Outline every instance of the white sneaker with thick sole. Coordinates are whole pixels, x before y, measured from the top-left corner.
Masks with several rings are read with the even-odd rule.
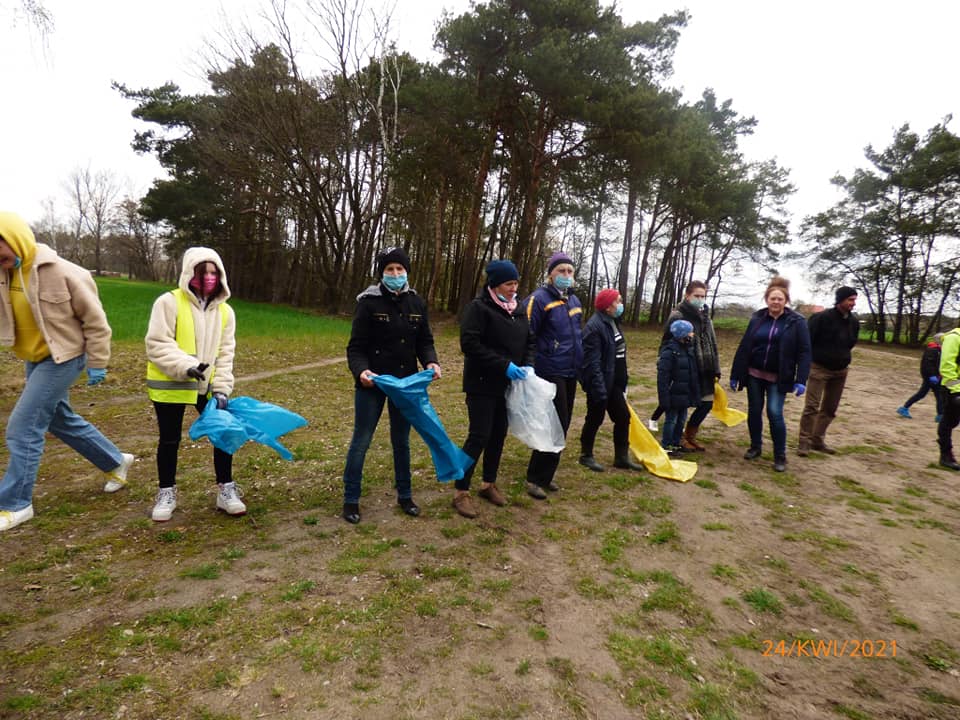
[[[235,482],[231,482],[219,485],[219,491],[217,497],[216,507],[230,515],[242,515],[246,513],[247,508],[241,499],[242,495],[242,490],[237,486]]]
[[[107,473],[108,479],[103,488],[105,493],[113,493],[125,487],[127,483],[127,474],[134,461],[134,455],[127,453],[122,453],[122,460],[120,465],[113,470]]]
[[[171,487],[167,488],[160,488],[157,495],[155,505],[152,512],[152,519],[157,522],[165,522],[170,520],[177,505],[177,492],[176,487]]]
[[[9,530],[29,520],[35,516],[32,504],[25,508],[15,511],[0,510],[0,531]]]
[[[658,421],[652,419],[647,421],[647,427],[649,431],[654,433],[658,431]]]

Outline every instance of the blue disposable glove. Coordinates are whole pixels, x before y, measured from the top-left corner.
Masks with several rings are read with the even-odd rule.
[[[506,371],[506,375],[511,381],[516,380],[522,380],[526,378],[526,372],[523,368],[517,367],[514,363],[510,362]]]
[[[730,379],[729,384],[730,390],[736,392],[740,389],[738,380],[734,379]]]
[[[806,387],[805,385],[797,382],[794,386],[794,391],[797,397],[801,396],[805,393]]]
[[[221,410],[226,410],[228,403],[228,399],[226,395],[222,393],[218,392],[212,393],[212,398],[217,404],[217,408]]]
[[[938,376],[932,376],[928,378],[928,380],[931,385],[936,385],[938,384],[940,380]]]
[[[88,380],[87,385],[91,386],[96,385],[104,381],[106,377],[107,371],[105,368],[88,368],[87,370]]]

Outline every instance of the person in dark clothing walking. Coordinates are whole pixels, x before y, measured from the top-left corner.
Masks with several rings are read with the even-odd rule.
[[[581,449],[580,464],[596,472],[602,472],[604,467],[593,458],[593,451],[596,435],[606,413],[614,423],[614,468],[642,470],[642,466],[633,462],[629,454],[629,434],[630,414],[625,397],[628,380],[625,340],[618,321],[624,307],[620,293],[614,289],[606,289],[599,292],[594,301],[595,313],[586,324],[583,333],[583,362],[579,379],[587,397],[587,412],[580,438]]]
[[[695,341],[695,331],[693,325],[687,320],[679,319],[672,322],[669,328],[671,338],[660,351],[657,366],[657,384],[659,405],[665,409],[665,416],[661,444],[674,457],[682,454],[681,439],[689,407],[699,407],[701,401],[698,363],[693,346]]]
[[[373,378],[379,374],[388,374],[401,378],[418,373],[418,361],[439,379],[441,372],[428,319],[426,304],[408,284],[409,258],[403,248],[385,249],[376,259],[376,274],[380,281],[358,294],[351,334],[347,347],[348,366],[355,379],[355,424],[343,474],[344,490],[343,519],[354,524],[360,521],[359,503],[364,460],[386,400],[390,419],[390,434],[393,451],[395,485],[399,506],[407,515],[418,516],[420,511],[412,498],[409,443],[410,423],[399,410],[374,383]]]
[[[538,376],[557,385],[554,403],[565,436],[569,427],[575,398],[577,381],[583,357],[581,334],[582,306],[576,295],[571,292],[575,271],[572,259],[562,252],[555,252],[549,261],[547,269],[548,275],[547,283],[533,292],[526,303],[526,314],[536,341],[535,371]],[[553,479],[562,453],[533,450],[527,469],[527,492],[536,499],[546,499],[546,491],[555,492],[560,489]]]
[[[497,507],[507,502],[495,484],[508,426],[505,393],[510,383],[525,379],[525,366],[532,366],[535,350],[527,319],[516,298],[519,276],[516,266],[509,260],[494,260],[486,266],[487,280],[479,295],[466,307],[460,326],[460,343],[464,358],[463,384],[469,420],[469,431],[462,450],[475,461],[461,479],[456,481],[453,506],[460,515],[471,519],[478,514],[469,494],[472,476],[478,460],[483,455],[482,482],[478,495]]]
[[[943,335],[939,372],[943,397],[943,414],[938,426],[938,443],[940,450],[939,465],[954,471],[960,471],[960,465],[953,454],[952,432],[960,423],[960,362],[960,328],[956,328]]]
[[[661,352],[673,338],[670,329],[673,322],[680,319],[686,320],[692,324],[694,335],[691,345],[697,362],[700,400],[686,424],[679,445],[685,450],[703,452],[706,448],[696,440],[700,426],[710,412],[713,406],[714,384],[721,376],[718,347],[713,325],[706,307],[707,285],[701,281],[693,280],[686,287],[683,300],[670,314],[665,325],[660,347]]]
[[[923,399],[932,390],[935,398],[936,406],[936,413],[935,422],[939,423],[942,418],[944,400],[940,380],[941,341],[944,333],[937,333],[928,343],[921,358],[920,371],[922,382],[920,389],[905,402],[901,407],[897,408],[897,414],[906,419],[913,419],[908,407]]]
[[[799,429],[798,455],[805,456],[812,450],[830,454],[836,451],[825,444],[825,433],[836,415],[844,388],[851,357],[851,350],[858,341],[859,329],[859,320],[853,311],[858,295],[854,287],[842,286],[835,291],[835,307],[815,314],[809,318],[808,323],[812,353],[812,363],[807,385],[806,398]]]
[[[731,390],[739,391],[746,385],[748,392],[748,426],[751,444],[743,457],[749,461],[760,456],[762,451],[763,413],[765,405],[774,447],[774,471],[783,472],[786,468],[786,427],[783,416],[783,407],[787,393],[794,392],[798,397],[804,394],[811,364],[811,352],[808,325],[800,314],[787,307],[789,300],[789,281],[775,276],[768,286],[764,295],[767,307],[753,314],[735,354],[729,381]]]

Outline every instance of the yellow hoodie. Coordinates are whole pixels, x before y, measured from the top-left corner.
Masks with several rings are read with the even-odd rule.
[[[15,326],[15,338],[12,349],[18,358],[25,361],[39,362],[51,354],[32,311],[26,294],[30,270],[33,265],[36,252],[36,243],[33,233],[24,221],[14,213],[0,212],[0,236],[21,260],[21,266],[9,271],[9,290]]]
[[[0,212],[0,235],[21,259],[22,266],[10,272],[0,272],[0,346],[12,346],[20,359],[37,361],[49,356],[59,364],[86,353],[88,368],[106,368],[109,360],[111,331],[90,272],[58,256],[52,248],[36,241],[27,224],[16,213]]]

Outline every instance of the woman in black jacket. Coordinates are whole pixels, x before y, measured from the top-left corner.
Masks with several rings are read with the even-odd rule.
[[[730,388],[736,392],[746,386],[748,391],[748,425],[751,445],[743,457],[749,461],[760,456],[762,446],[763,412],[765,403],[774,447],[774,471],[783,472],[786,468],[786,427],[783,416],[783,407],[786,395],[792,391],[799,397],[805,392],[811,364],[811,347],[808,325],[803,316],[787,307],[789,300],[789,281],[776,276],[768,286],[765,293],[766,307],[753,314],[735,355],[730,377]]]
[[[388,248],[377,257],[376,268],[378,283],[367,288],[358,298],[347,353],[348,365],[355,379],[355,425],[344,471],[344,500],[342,518],[354,524],[360,521],[359,503],[364,460],[387,398],[372,380],[380,373],[403,378],[418,372],[418,361],[439,379],[441,372],[428,320],[426,304],[406,282],[411,262],[402,248]],[[398,409],[388,400],[391,442],[393,449],[395,487],[400,508],[409,516],[418,516],[420,511],[412,499],[409,444],[410,424]]]
[[[587,397],[587,412],[580,438],[581,452],[579,463],[596,472],[603,472],[603,466],[592,457],[596,435],[606,413],[614,423],[614,467],[642,471],[642,467],[629,458],[629,433],[630,415],[625,396],[628,379],[625,341],[617,320],[623,313],[622,298],[616,289],[605,289],[598,293],[593,304],[596,311],[587,323],[582,334],[583,362],[580,373],[580,381]]]
[[[493,260],[486,268],[487,280],[479,295],[466,308],[461,323],[460,343],[464,358],[463,385],[469,417],[469,431],[462,450],[475,461],[461,480],[457,480],[453,506],[461,516],[472,518],[478,515],[469,493],[471,478],[479,458],[483,455],[482,482],[478,495],[498,507],[507,503],[495,484],[507,429],[507,418],[505,393],[510,382],[526,378],[523,366],[533,366],[535,347],[526,316],[517,303],[518,270],[510,260]]]

